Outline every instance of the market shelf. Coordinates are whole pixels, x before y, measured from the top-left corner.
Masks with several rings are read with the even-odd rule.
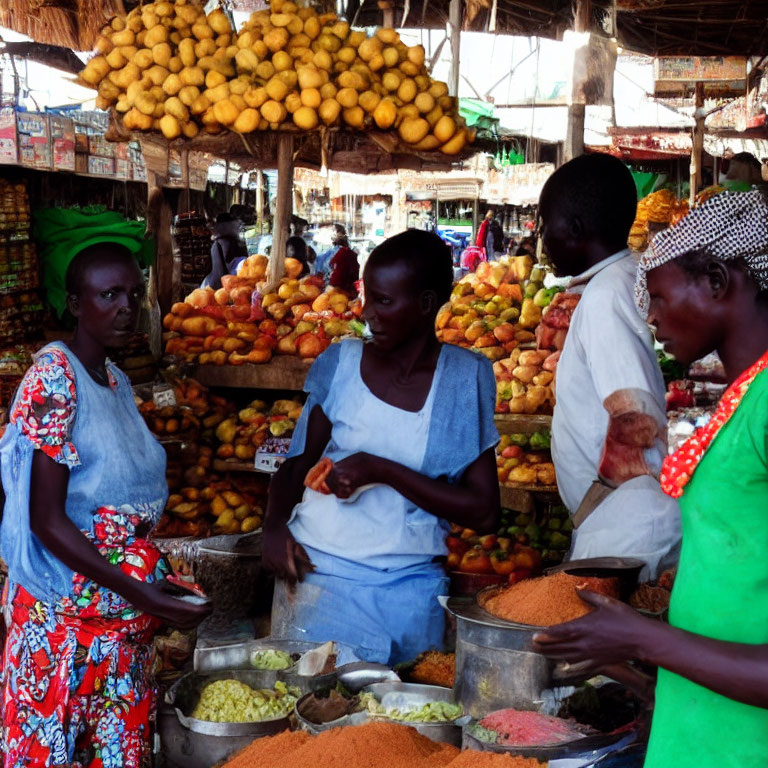
[[[214,387],[291,390],[301,391],[307,374],[311,365],[310,361],[291,356],[274,357],[269,363],[259,365],[247,364],[240,366],[230,366],[198,365],[192,375],[198,381],[205,386]]]
[[[516,510],[527,514],[531,514],[535,512],[535,506],[534,497],[538,495],[547,495],[551,497],[557,497],[558,491],[556,486],[540,486],[530,485],[513,487],[500,484],[500,496],[501,506],[507,508]]]
[[[543,429],[551,429],[552,421],[552,416],[547,414],[497,414],[493,417],[500,432],[509,434],[519,432],[534,432]]]
[[[230,471],[235,472],[248,472],[269,475],[270,473],[264,472],[254,466],[253,462],[241,461],[233,461],[217,459],[213,461],[212,466],[213,470],[219,472],[226,472]]]

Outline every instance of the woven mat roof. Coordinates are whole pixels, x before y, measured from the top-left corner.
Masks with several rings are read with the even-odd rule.
[[[66,47],[74,50],[85,51],[92,49],[99,31],[104,24],[115,15],[125,13],[122,0],[0,0],[0,27],[5,27],[28,36],[37,42]]]
[[[628,49],[655,55],[768,55],[768,0],[617,0],[616,35],[621,45]],[[66,46],[78,50],[90,50],[100,27],[113,15],[124,11],[124,0],[2,0],[0,4],[0,25],[27,35],[40,42]],[[557,39],[573,25],[571,0],[497,0],[496,32],[507,34],[533,35]],[[448,17],[449,0],[385,0],[395,7],[395,25],[416,28],[444,28]],[[480,31],[488,30],[493,0],[463,0],[463,28]],[[382,23],[378,0],[346,0],[347,16],[361,26]],[[592,27],[597,30],[605,29],[610,19],[612,0],[593,0]],[[125,0],[127,7],[135,4],[134,0]]]
[[[760,55],[768,53],[768,0],[617,0],[616,33],[620,45],[628,49],[653,55]],[[532,35],[558,39],[565,30],[573,27],[573,0],[497,0],[496,32],[507,34]],[[400,26],[405,15],[405,26],[412,27],[444,28],[448,17],[449,0],[391,0],[395,8],[395,25]],[[493,0],[464,0],[464,29],[488,31]],[[359,24],[380,23],[380,13],[375,0],[364,0],[361,9],[355,0],[349,0],[351,10],[357,13]],[[599,30],[609,28],[612,0],[593,0],[592,29]]]

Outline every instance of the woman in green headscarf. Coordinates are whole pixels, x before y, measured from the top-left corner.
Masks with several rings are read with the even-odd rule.
[[[623,603],[585,591],[581,597],[596,609],[580,620],[549,628],[534,638],[539,650],[552,657],[572,662],[591,659],[602,665],[634,658],[660,667],[646,768],[767,768],[768,759],[768,205],[760,191],[744,193],[722,193],[655,238],[640,263],[637,286],[638,303],[669,353],[686,365],[714,350],[719,354],[730,384],[710,422],[665,461],[661,478],[664,492],[680,500],[683,528],[682,553],[670,604],[669,625],[645,618]]]

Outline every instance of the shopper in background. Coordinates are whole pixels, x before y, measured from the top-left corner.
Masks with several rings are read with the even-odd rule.
[[[741,152],[735,154],[730,160],[727,173],[724,182],[724,186],[732,191],[746,191],[755,185],[760,185],[763,183],[762,174],[762,166],[758,159],[752,154],[748,152]]]
[[[296,236],[300,237],[305,241],[308,261],[311,267],[316,262],[317,254],[311,244],[312,240],[308,233],[309,227],[309,223],[306,219],[292,214],[290,227],[292,236]]]
[[[317,256],[316,265],[316,273],[325,275],[326,279],[330,276],[331,269],[330,264],[331,260],[342,247],[349,247],[349,244],[345,228],[339,224],[334,224],[331,236],[331,247],[327,250]]]
[[[228,213],[220,213],[216,219],[213,242],[211,248],[211,271],[203,280],[201,287],[210,287],[215,290],[221,287],[221,276],[229,274],[236,274],[239,266],[248,256],[246,246],[241,234],[243,226],[242,222]]]
[[[348,245],[342,245],[331,258],[329,263],[330,269],[328,285],[339,288],[352,295],[357,294],[357,289],[356,284],[359,278],[359,263],[357,253],[351,249]]]
[[[534,637],[540,651],[571,663],[589,659],[605,665],[634,658],[659,667],[651,732],[645,768],[761,768],[768,765],[768,448],[768,205],[759,191],[737,194],[725,193],[706,202],[673,227],[657,235],[639,264],[637,300],[667,350],[685,366],[716,350],[730,384],[710,421],[664,462],[661,478],[665,493],[680,500],[683,522],[682,552],[669,606],[669,623],[647,619],[616,600],[585,592],[582,598],[597,609],[581,620],[553,627]]]
[[[493,449],[499,438],[494,423],[495,381],[489,360],[453,345],[440,345],[435,335],[435,314],[452,292],[451,252],[436,234],[409,229],[376,247],[365,264],[364,279],[366,301],[363,316],[373,334],[370,344],[353,339],[333,345],[316,360],[306,379],[307,402],[292,439],[289,456],[272,480],[264,529],[264,565],[277,576],[271,628],[274,635],[317,642],[336,640],[361,659],[389,663],[411,659],[430,647],[443,647],[444,613],[437,599],[448,585],[440,558],[447,554],[445,539],[450,521],[484,532],[497,525],[499,494]],[[333,462],[325,494],[302,486],[306,475],[323,457]]]
[[[484,244],[488,261],[496,260],[502,256],[504,252],[504,233],[501,224],[493,217],[487,220],[487,226]]]
[[[148,430],[136,407],[129,379],[106,358],[106,349],[124,346],[135,330],[144,290],[143,275],[128,247],[102,242],[79,251],[66,270],[67,304],[78,325],[69,346],[56,342],[41,350],[22,381],[10,410],[10,422],[0,444],[0,463],[6,500],[0,533],[1,552],[9,572],[3,603],[8,623],[2,678],[3,766],[42,765],[121,765],[127,768],[148,768],[152,760],[149,723],[155,709],[156,693],[151,675],[153,635],[162,621],[179,628],[193,628],[209,611],[167,594],[164,561],[148,535],[163,511],[167,496],[165,452]]]
[[[663,493],[657,478],[665,452],[665,388],[649,329],[634,305],[634,280],[637,264],[625,245],[636,211],[636,190],[629,170],[613,156],[583,155],[560,167],[546,182],[539,201],[542,245],[558,276],[575,275],[567,290],[581,293],[557,368],[552,450],[561,495],[575,525],[571,558],[626,555],[644,559],[650,577],[677,560],[680,535],[678,503]]]
[[[484,218],[479,227],[475,240],[475,246],[485,249],[486,245],[486,237],[489,224],[494,217],[494,211],[489,209],[486,213]]]
[[[305,241],[302,237],[294,236],[289,238],[286,244],[286,257],[295,259],[301,262],[303,268],[298,277],[301,278],[311,273],[308,254],[308,249]]]
[[[536,255],[536,242],[533,236],[529,235],[521,240],[517,246],[514,253],[515,256],[522,256],[527,255],[535,259]]]

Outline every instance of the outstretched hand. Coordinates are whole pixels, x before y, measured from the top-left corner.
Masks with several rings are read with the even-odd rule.
[[[639,649],[643,648],[650,620],[643,617],[628,605],[610,597],[585,590],[579,590],[578,594],[583,601],[596,609],[583,617],[563,624],[551,626],[543,632],[536,633],[533,638],[534,650],[554,659],[564,660],[570,663],[592,660],[598,667],[625,661],[640,656]]]

